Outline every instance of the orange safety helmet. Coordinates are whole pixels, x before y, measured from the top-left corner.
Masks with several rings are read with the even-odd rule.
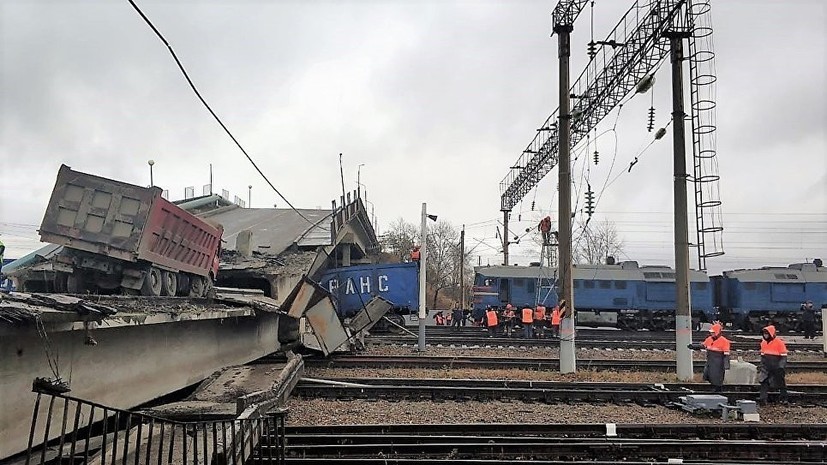
[[[717,323],[714,324],[709,327],[709,332],[713,334],[720,334],[723,328],[722,328],[721,324]]]

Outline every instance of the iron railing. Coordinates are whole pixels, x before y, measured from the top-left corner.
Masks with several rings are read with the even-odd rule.
[[[252,462],[282,464],[285,460],[285,412],[281,411],[252,418],[185,422],[165,419],[145,414],[110,407],[58,393],[35,390],[37,396],[34,407],[25,465],[57,465],[67,463],[74,465],[245,465]]]

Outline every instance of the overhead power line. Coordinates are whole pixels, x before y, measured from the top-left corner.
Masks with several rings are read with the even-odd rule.
[[[243,147],[201,95],[169,43],[154,25],[140,9],[133,0],[128,0],[135,10],[165,45],[172,56],[183,75],[198,98],[214,118],[245,156],[255,169],[280,198],[294,211],[301,217],[309,223],[316,224],[306,217],[287,200],[279,191],[261,170]]]

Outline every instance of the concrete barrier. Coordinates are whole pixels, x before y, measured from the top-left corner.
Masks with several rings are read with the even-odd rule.
[[[738,360],[732,360],[730,363],[730,369],[726,370],[724,382],[725,385],[736,384],[743,384],[752,385],[757,383],[757,366],[751,363]]]

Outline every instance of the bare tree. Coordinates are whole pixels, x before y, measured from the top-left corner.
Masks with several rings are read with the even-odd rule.
[[[382,242],[383,251],[395,257],[401,262],[408,258],[413,247],[418,240],[419,236],[419,230],[416,225],[407,222],[401,217],[391,224],[387,232],[383,235]]]
[[[459,233],[453,225],[444,221],[440,221],[429,227],[427,246],[427,264],[428,270],[427,281],[434,293],[432,308],[436,308],[439,293],[444,289],[456,287],[458,279]]]
[[[616,257],[623,253],[624,245],[622,238],[618,234],[614,223],[608,220],[604,220],[596,224],[591,222],[583,221],[579,222],[578,228],[581,232],[577,237],[573,249],[574,258],[577,263],[599,264],[604,263],[609,256]]]

